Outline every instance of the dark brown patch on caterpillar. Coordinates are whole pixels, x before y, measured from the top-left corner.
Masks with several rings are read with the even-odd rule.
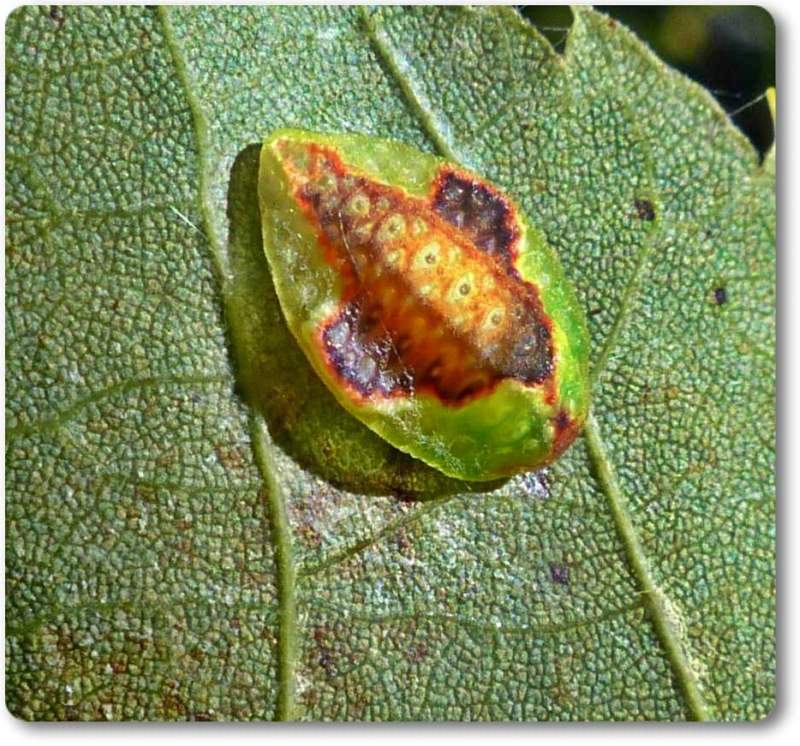
[[[445,220],[467,236],[480,249],[510,268],[514,262],[519,232],[514,219],[514,211],[508,200],[490,186],[449,168],[443,168],[437,176],[432,199],[433,208]]]
[[[348,303],[335,319],[325,326],[322,337],[326,354],[335,370],[365,397],[377,392],[386,395],[411,392],[414,381],[406,371],[389,332],[381,327],[377,321],[363,312],[363,301],[353,301]]]

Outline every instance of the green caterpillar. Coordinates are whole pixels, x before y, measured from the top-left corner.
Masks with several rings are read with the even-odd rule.
[[[552,249],[510,198],[486,181],[456,165],[396,142],[360,135],[324,135],[296,130],[280,130],[267,137],[261,152],[259,190],[264,246],[286,322],[316,372],[346,409],[391,444],[451,476],[471,480],[488,480],[540,467],[555,460],[577,436],[589,411],[588,336],[584,315]]]

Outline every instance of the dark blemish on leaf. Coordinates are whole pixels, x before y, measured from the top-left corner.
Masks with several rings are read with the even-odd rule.
[[[400,488],[395,488],[391,491],[395,499],[402,503],[414,503],[417,499],[415,495],[411,492],[407,490]]]
[[[331,678],[335,676],[337,672],[335,666],[334,657],[334,653],[328,641],[329,633],[329,629],[325,626],[316,626],[313,631],[313,638],[318,650],[317,661],[319,665],[325,672],[327,677]]]
[[[186,717],[188,713],[186,705],[179,695],[172,690],[162,694],[161,702],[163,709],[167,714],[174,718],[176,715],[180,717]],[[177,687],[177,684],[172,684],[173,687]]]
[[[72,652],[77,644],[74,637],[74,633],[68,630],[62,630],[57,633],[56,647],[62,655],[67,655]]]
[[[214,449],[218,460],[223,467],[227,469],[240,469],[244,467],[246,463],[245,457],[241,450],[236,447],[225,447],[215,443]]]
[[[410,662],[419,662],[427,657],[428,649],[427,645],[423,643],[419,643],[410,645],[407,651],[407,657]]]
[[[320,700],[320,694],[318,690],[311,688],[304,690],[299,696],[301,701],[307,709],[312,709],[316,707]]]
[[[438,175],[433,198],[433,209],[447,221],[467,235],[478,248],[495,257],[508,266],[513,264],[519,233],[515,223],[513,209],[507,200],[495,190],[483,183],[445,168]]]
[[[231,628],[235,630],[239,630],[241,627],[241,623],[239,618],[238,617],[234,617],[230,620],[229,624]]]
[[[397,546],[399,551],[403,554],[405,554],[411,549],[412,545],[408,537],[405,529],[401,528],[398,532],[397,541]]]
[[[49,8],[49,17],[53,22],[57,30],[60,30],[63,26],[65,22],[65,12],[63,6],[57,5],[51,5]]]
[[[268,626],[263,626],[260,632],[259,638],[273,644],[276,644],[277,639],[271,628]],[[265,575],[264,581],[265,583],[269,581]]]
[[[587,315],[591,317],[597,316],[598,314],[602,313],[603,309],[601,308],[594,308],[587,311]]]
[[[714,302],[718,305],[722,305],[726,303],[728,299],[727,291],[725,287],[720,286],[714,289]]]
[[[542,354],[541,351],[551,349],[550,329],[543,324],[536,326],[531,318],[530,323],[521,325],[519,335],[512,347],[506,371],[511,377],[536,381],[541,381],[547,378],[552,371],[552,358],[548,355]]]
[[[120,659],[115,658],[110,660],[109,664],[112,670],[116,674],[121,674],[126,672],[128,668],[127,661]]]
[[[328,677],[333,677],[336,672],[334,668],[334,664],[333,657],[327,652],[322,652],[319,657],[319,661],[320,666],[324,669]]]
[[[645,220],[649,222],[655,220],[655,209],[653,203],[647,199],[635,199],[634,204],[637,215],[641,220]]]
[[[561,585],[569,585],[569,567],[565,564],[551,562],[549,564],[551,580],[555,583]]]
[[[362,313],[362,303],[354,302],[347,305],[334,321],[327,325],[323,333],[323,341],[327,356],[340,376],[345,379],[363,395],[368,396],[376,392],[386,395],[398,392],[407,393],[412,390],[412,381],[404,369],[390,334],[376,323],[370,314]]]
[[[299,535],[305,545],[311,548],[320,548],[322,541],[320,533],[312,526],[307,523],[301,523],[297,529]]]

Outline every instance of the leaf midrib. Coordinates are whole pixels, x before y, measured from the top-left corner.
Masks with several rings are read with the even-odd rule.
[[[251,448],[264,486],[266,508],[269,518],[274,554],[278,618],[277,667],[278,685],[274,716],[276,720],[295,720],[295,679],[297,624],[295,589],[295,568],[290,530],[285,500],[275,476],[275,456],[262,417],[249,406]],[[198,176],[197,200],[217,277],[220,301],[227,324],[230,342],[235,349],[239,331],[235,324],[236,314],[232,312],[235,301],[228,290],[226,264],[221,242],[213,219],[209,183],[209,165],[208,155],[211,151],[208,135],[208,124],[200,101],[194,91],[183,55],[171,27],[168,6],[159,6],[158,11],[165,39],[179,79],[184,89],[192,116],[197,150]]]
[[[691,717],[698,720],[710,719],[709,708],[701,693],[698,678],[686,654],[681,634],[669,617],[670,600],[655,582],[606,450],[595,417],[591,415],[586,425],[583,436],[599,487],[606,497],[632,573],[642,590],[653,627],[671,667]],[[275,476],[275,455],[261,415],[251,410],[251,441],[255,458],[266,491],[266,505],[270,520],[277,578],[278,634],[277,656],[278,690],[275,719],[286,720],[295,718],[295,673],[298,631],[295,582],[297,573],[293,555],[291,533],[284,496]],[[229,310],[234,302],[226,289],[224,249],[215,225],[209,187],[209,155],[208,125],[199,97],[195,94],[182,52],[171,27],[168,6],[158,8],[167,45],[192,113],[199,170],[197,200],[218,278],[220,299],[234,347],[238,333]],[[365,31],[380,61],[397,85],[431,142],[443,157],[458,162],[462,160],[437,126],[435,116],[415,92],[412,80],[401,69],[398,56],[380,30],[373,14],[364,7],[360,7]],[[630,303],[625,302],[612,325],[615,335],[607,340],[592,376],[598,378],[613,345],[613,341],[629,315]],[[625,291],[625,300],[630,300],[638,288],[638,280],[651,252],[643,250]],[[535,30],[515,14],[507,13],[506,22],[518,22],[526,33],[535,34]],[[357,553],[362,547],[358,543],[347,554]],[[648,243],[652,246],[655,237],[651,234]]]

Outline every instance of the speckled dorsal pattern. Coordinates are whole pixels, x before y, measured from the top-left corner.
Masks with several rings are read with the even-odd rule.
[[[458,403],[487,392],[503,378],[513,378],[528,384],[538,384],[550,377],[553,356],[549,321],[543,315],[536,288],[521,279],[513,264],[519,233],[511,205],[496,190],[448,166],[442,167],[426,200],[349,169],[334,149],[310,143],[300,148],[295,144],[278,146],[287,168],[294,196],[317,233],[320,250],[344,279],[343,307],[321,328],[320,337],[328,362],[338,377],[362,396],[389,396],[427,389],[448,403]]]

